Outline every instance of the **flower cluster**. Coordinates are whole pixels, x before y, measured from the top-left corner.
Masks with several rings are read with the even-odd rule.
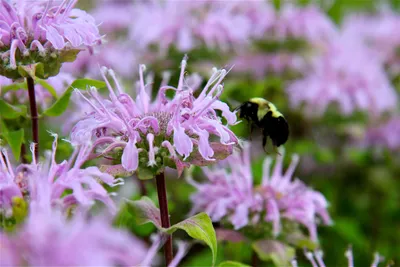
[[[185,52],[203,45],[211,49],[218,48],[223,51],[240,47],[247,43],[250,38],[257,33],[262,32],[262,28],[267,27],[269,17],[263,17],[261,11],[271,11],[270,6],[263,1],[253,1],[244,3],[238,2],[221,2],[217,1],[187,2],[166,1],[160,2],[137,2],[133,8],[134,16],[137,22],[133,24],[130,30],[131,39],[138,41],[137,45],[142,49],[147,49],[152,45],[157,45],[160,51],[165,53],[173,43],[179,51]],[[170,18],[165,22],[165,17]]]
[[[332,43],[331,43],[321,55],[313,59],[311,71],[302,78],[293,82],[287,89],[290,102],[293,107],[299,107],[302,103],[306,103],[306,114],[313,116],[322,115],[332,103],[337,103],[339,107],[339,111],[344,115],[348,115],[358,110],[367,112],[374,116],[380,115],[384,112],[394,110],[397,104],[397,95],[390,83],[382,65],[370,54],[370,50],[355,39],[347,36],[342,36]]]
[[[39,63],[43,63],[44,71],[42,74],[43,78],[56,75],[59,71],[62,62],[73,60],[82,47],[86,46],[90,47],[99,43],[101,38],[99,34],[97,26],[93,18],[83,10],[73,8],[77,1],[75,0],[63,0],[60,5],[54,5],[52,1],[43,1],[37,2],[25,1],[11,1],[1,0],[0,5],[0,74],[13,79],[20,77],[17,68],[20,65],[26,65]],[[36,75],[40,75],[39,71]]]
[[[400,117],[397,116],[392,118],[388,121],[380,126],[374,127],[367,129],[365,138],[362,143],[368,146],[380,147],[384,147],[389,149],[393,151],[396,151],[400,149],[400,140],[399,136],[400,130]]]
[[[140,66],[139,74],[140,78],[136,100],[134,100],[127,94],[122,91],[113,71],[103,69],[103,75],[109,89],[111,101],[102,99],[93,87],[90,91],[93,100],[86,99],[92,105],[93,111],[75,125],[71,134],[71,141],[77,143],[84,143],[89,140],[94,142],[94,146],[99,148],[101,154],[105,155],[117,148],[123,147],[121,158],[122,166],[128,171],[138,171],[139,176],[153,175],[162,171],[167,163],[168,159],[172,159],[179,172],[190,163],[203,164],[214,162],[217,157],[226,157],[237,142],[236,136],[222,123],[222,119],[217,115],[217,111],[222,111],[222,115],[226,122],[231,125],[236,123],[236,114],[230,111],[228,105],[218,99],[223,90],[222,81],[226,74],[226,70],[215,70],[208,82],[197,98],[193,94],[194,90],[184,77],[185,69],[187,63],[185,58],[181,64],[179,83],[177,87],[162,85],[154,102],[150,100],[151,93],[144,81],[144,65]],[[107,72],[113,77],[117,89],[116,93],[105,76]],[[172,91],[176,94],[171,100],[167,96],[167,91]],[[219,138],[219,142],[210,142],[211,136]]]
[[[388,10],[372,15],[358,14],[347,17],[344,23],[343,30],[343,34],[351,36],[355,36],[367,46],[370,48],[375,58],[382,60],[389,68],[389,72],[392,74],[400,74],[400,69],[398,51],[400,47],[400,35],[396,30],[400,24],[400,16],[394,12]]]
[[[84,178],[77,169],[69,177],[61,176],[58,180],[59,186],[55,185],[51,179],[54,174],[68,168],[65,164],[51,167],[48,175],[38,175],[29,177],[35,184],[35,192],[30,199],[29,214],[21,228],[14,234],[0,233],[0,245],[1,249],[0,266],[18,266],[22,265],[37,266],[74,266],[78,265],[109,266],[114,265],[123,266],[140,264],[146,258],[147,249],[144,243],[122,230],[113,229],[110,220],[100,216],[89,219],[86,212],[78,209],[71,218],[67,218],[67,214],[57,207],[53,205],[54,199],[58,193],[63,191],[65,184],[76,192],[81,191],[80,198],[76,193],[77,199],[86,197],[78,181],[83,180],[89,186],[93,188],[100,186],[87,174]],[[99,176],[98,171],[92,169],[87,171]],[[92,189],[85,192],[94,193]]]
[[[191,198],[194,206],[192,212],[206,211],[214,221],[226,220],[237,230],[248,225],[254,225],[263,221],[272,223],[274,236],[280,234],[282,229],[281,222],[282,218],[302,224],[307,228],[311,239],[317,241],[317,216],[320,216],[325,224],[331,223],[327,210],[328,203],[322,194],[309,188],[298,179],[292,180],[293,173],[298,162],[298,157],[294,156],[287,171],[283,174],[283,156],[278,156],[274,169],[270,170],[272,160],[269,156],[264,162],[263,179],[259,186],[254,184],[250,158],[250,147],[246,145],[242,154],[236,153],[226,159],[221,166],[212,168],[203,168],[204,172],[209,181],[201,184],[190,179],[190,183],[198,189]],[[260,217],[265,214],[264,218]]]
[[[47,160],[43,163],[39,163],[34,160],[31,164],[21,164],[17,168],[13,169],[5,149],[3,149],[0,159],[1,164],[0,177],[0,209],[4,211],[7,217],[11,215],[11,210],[14,197],[26,197],[32,201],[42,198],[38,193],[41,180],[45,179],[49,183],[50,197],[50,202],[56,206],[65,209],[73,205],[77,204],[81,207],[88,207],[94,204],[95,200],[101,201],[109,208],[111,212],[115,212],[116,208],[114,203],[107,191],[102,184],[106,184],[111,187],[123,184],[123,180],[115,179],[110,175],[102,172],[96,167],[81,168],[91,150],[91,147],[82,145],[76,149],[70,159],[59,164],[55,160],[55,155],[57,147],[57,135],[54,135],[55,139],[53,143],[53,151],[47,155]],[[73,191],[69,194],[65,193],[69,190]],[[31,148],[33,154],[33,145]]]

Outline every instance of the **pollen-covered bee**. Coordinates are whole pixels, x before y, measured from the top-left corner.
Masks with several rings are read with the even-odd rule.
[[[289,127],[287,122],[283,115],[277,109],[275,105],[268,101],[262,98],[251,98],[250,100],[245,102],[237,108],[238,112],[239,118],[243,118],[249,121],[251,129],[251,133],[255,126],[256,126],[262,129],[263,137],[263,147],[265,151],[268,137],[271,139],[274,147],[278,147],[286,142],[288,138],[289,134]]]

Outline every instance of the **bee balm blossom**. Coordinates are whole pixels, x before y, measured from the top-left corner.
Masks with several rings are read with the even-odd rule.
[[[222,81],[226,74],[226,70],[215,70],[211,77],[197,98],[194,95],[194,90],[188,84],[188,80],[184,79],[185,68],[187,63],[185,59],[181,62],[181,69],[178,87],[174,87],[165,85],[160,88],[155,100],[151,100],[152,93],[144,81],[144,65],[140,65],[139,72],[138,92],[135,101],[123,91],[115,77],[115,73],[109,69],[108,73],[115,79],[116,92],[104,75],[110,94],[110,100],[103,100],[92,87],[91,91],[91,99],[86,100],[92,105],[93,111],[75,125],[71,134],[71,140],[76,143],[92,141],[103,156],[117,148],[122,148],[121,162],[123,167],[128,171],[138,171],[139,176],[148,174],[152,176],[157,173],[161,172],[168,162],[173,162],[180,174],[184,167],[191,163],[201,165],[214,162],[218,159],[224,158],[231,153],[233,147],[237,142],[237,138],[227,126],[236,124],[236,114],[229,110],[228,105],[218,99],[223,90]],[[176,95],[171,99],[166,96],[167,91],[171,91]],[[228,125],[223,124],[222,118],[217,115],[217,111],[222,111],[222,116]],[[211,138],[216,141],[211,143]],[[104,73],[108,71],[103,69]]]
[[[0,0],[0,74],[14,79],[20,77],[16,68],[20,65],[27,65],[42,62],[44,67],[44,71],[43,78],[56,75],[61,67],[61,63],[67,61],[71,61],[79,51],[82,48],[86,46],[90,47],[99,43],[101,37],[93,18],[83,10],[73,8],[78,0],[67,0],[61,1],[59,5],[54,5],[52,1],[28,1],[24,0],[18,1],[14,0],[10,1]]]
[[[106,184],[112,187],[122,184],[121,179],[115,179],[110,175],[102,172],[96,167],[89,167],[85,169],[80,169],[90,152],[90,146],[82,146],[76,149],[70,159],[59,164],[55,160],[55,154],[57,146],[57,136],[54,134],[53,151],[48,156],[46,161],[42,163],[38,163],[34,160],[31,164],[23,164],[13,169],[8,159],[8,155],[4,149],[3,153],[5,160],[1,157],[0,186],[1,200],[0,198],[1,209],[5,210],[6,214],[10,215],[12,202],[13,197],[29,196],[29,199],[34,200],[41,197],[37,193],[40,180],[45,177],[49,184],[49,190],[51,190],[51,202],[55,205],[65,209],[72,205],[76,205],[84,207],[90,207],[97,200],[104,203],[112,212],[116,211],[115,205],[109,194],[102,184]],[[66,194],[69,189],[72,192]]]
[[[228,221],[236,230],[247,226],[256,225],[262,222],[272,223],[273,232],[275,236],[281,233],[283,218],[303,225],[308,229],[311,240],[317,241],[317,217],[321,217],[323,222],[328,225],[331,221],[327,209],[328,203],[322,194],[309,188],[300,180],[292,178],[294,170],[298,162],[298,157],[294,156],[290,165],[285,173],[283,173],[283,156],[278,156],[273,170],[271,171],[272,158],[265,158],[262,183],[258,186],[254,184],[250,158],[250,147],[246,145],[243,154],[236,153],[229,157],[218,167],[204,168],[204,172],[209,181],[201,184],[191,180],[190,183],[198,189],[191,197],[194,206],[192,212],[204,211],[208,213],[213,221]]]
[[[47,176],[38,176],[36,182],[36,196],[30,200],[29,214],[22,227],[12,234],[0,233],[0,244],[1,250],[0,265],[21,266],[125,266],[139,265],[146,257],[147,251],[145,244],[125,231],[112,228],[112,222],[104,216],[99,216],[88,218],[87,213],[78,211],[69,219],[65,213],[53,206],[54,186]]]
[[[375,117],[386,111],[390,111],[396,108],[397,102],[397,97],[396,92],[391,85],[380,60],[372,55],[367,47],[354,38],[343,36],[328,46],[324,53],[314,58],[311,70],[305,77],[293,82],[287,89],[290,101],[293,107],[297,107],[304,103],[306,104],[306,113],[310,115],[322,115],[327,109],[329,105],[334,103],[338,104],[339,112],[345,115],[349,115],[357,110],[367,112]]]

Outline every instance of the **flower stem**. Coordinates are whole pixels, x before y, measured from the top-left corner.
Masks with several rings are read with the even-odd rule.
[[[28,77],[26,78],[27,82],[29,98],[32,127],[32,133],[33,141],[36,145],[35,146],[35,156],[36,160],[38,160],[39,152],[39,138],[38,119],[38,115],[36,102],[35,95],[34,81],[32,77]]]
[[[257,253],[253,250],[252,255],[252,260],[251,258],[252,264],[251,262],[252,266],[251,264],[252,267],[257,267],[258,265],[258,257]]]
[[[159,173],[161,174],[156,175],[156,179],[158,198],[160,210],[161,218],[161,223],[163,228],[168,228],[170,227],[170,223],[168,211],[168,204],[166,192],[166,186],[164,173]],[[172,235],[169,235],[167,240],[164,245],[165,265],[168,266],[171,262],[173,258],[172,241]]]

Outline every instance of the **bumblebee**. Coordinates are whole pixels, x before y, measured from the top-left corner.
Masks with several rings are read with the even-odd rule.
[[[268,137],[271,139],[274,147],[278,147],[283,144],[288,140],[289,132],[289,127],[287,122],[283,115],[279,112],[274,104],[262,98],[252,98],[245,102],[237,108],[238,112],[239,118],[246,119],[250,123],[251,133],[255,126],[262,129],[263,139],[263,147],[265,151]]]

